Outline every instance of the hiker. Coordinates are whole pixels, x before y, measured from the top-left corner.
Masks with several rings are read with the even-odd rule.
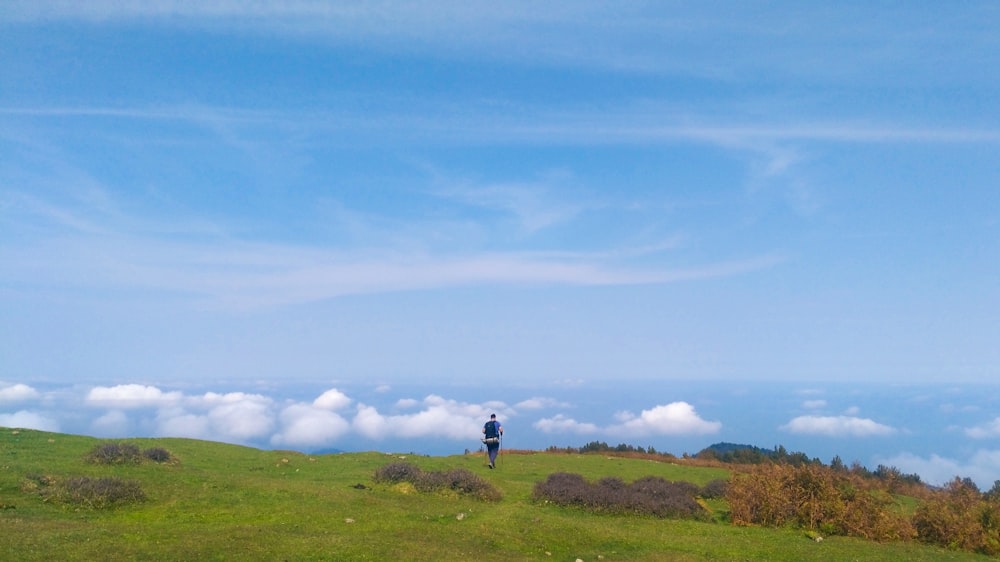
[[[489,469],[495,468],[495,460],[500,448],[500,441],[503,434],[503,429],[501,425],[496,419],[496,415],[491,413],[490,421],[486,422],[483,429],[484,438],[481,440],[486,444],[489,457]]]

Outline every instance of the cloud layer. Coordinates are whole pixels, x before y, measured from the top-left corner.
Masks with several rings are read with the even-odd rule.
[[[514,448],[541,449],[556,444],[553,440],[587,441],[600,440],[637,445],[655,444],[660,451],[685,442],[697,448],[685,452],[695,453],[713,441],[735,440],[750,444],[770,433],[766,428],[750,428],[703,417],[691,402],[679,400],[639,410],[598,413],[589,409],[585,412],[572,401],[531,393],[521,400],[470,402],[431,393],[421,398],[395,395],[392,385],[373,385],[363,401],[336,387],[328,388],[307,399],[283,399],[257,392],[188,392],[135,383],[42,391],[27,383],[0,383],[0,426],[94,435],[107,438],[145,436],[194,438],[268,448],[283,448],[308,451],[377,449],[419,451],[424,449],[445,452],[478,447],[482,423],[494,412],[508,428]],[[840,415],[821,415],[832,399],[811,399],[794,407],[812,411],[771,427],[792,440],[807,439],[806,454],[826,441],[844,455],[870,442],[875,463],[892,465],[907,473],[918,473],[925,482],[939,485],[958,475],[971,477],[984,486],[990,485],[1000,467],[1000,452],[981,445],[967,458],[952,458],[936,453],[890,452],[888,443],[905,442],[913,431],[859,416],[860,406],[847,406]],[[979,444],[1000,438],[1000,422],[995,419],[947,430]],[[980,416],[977,409],[961,412],[946,410],[945,415]],[[736,400],[747,399],[738,392]]]
[[[346,439],[361,439],[377,443],[389,440],[433,439],[458,442],[476,440],[482,423],[492,412],[504,419],[519,418],[536,411],[573,408],[570,403],[543,396],[532,396],[511,406],[501,402],[468,403],[431,394],[422,399],[400,398],[387,410],[356,401],[337,388],[329,388],[310,401],[281,401],[261,394],[244,392],[189,394],[141,384],[123,384],[112,386],[97,386],[84,391],[79,405],[91,414],[82,431],[99,436],[125,436],[141,434],[214,440],[265,447],[294,448],[309,450],[335,448]],[[627,439],[654,436],[692,436],[718,433],[722,422],[701,420],[692,405],[685,402],[675,402],[644,410],[638,415],[623,411],[615,416],[620,422],[603,426],[587,422],[579,422],[561,413],[539,419],[530,425],[545,434],[592,435]],[[0,414],[0,425],[58,431],[67,429],[57,410],[44,407],[45,395],[24,383],[0,387],[0,401],[26,406],[35,401],[37,409],[24,408],[9,414]],[[387,388],[377,388],[376,393],[388,392]]]

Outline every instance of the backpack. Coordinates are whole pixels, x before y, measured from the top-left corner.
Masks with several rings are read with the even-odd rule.
[[[486,439],[491,439],[498,438],[498,432],[497,428],[499,424],[499,422],[491,420],[484,425]]]

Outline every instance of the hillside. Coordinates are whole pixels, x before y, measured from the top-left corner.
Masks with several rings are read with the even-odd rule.
[[[986,560],[990,558],[907,543],[882,544],[834,536],[820,542],[810,540],[801,531],[735,527],[725,522],[725,503],[712,502],[713,522],[660,519],[647,516],[600,515],[531,500],[533,486],[555,472],[573,472],[594,480],[611,475],[629,481],[648,476],[703,484],[729,475],[724,469],[604,455],[527,452],[502,455],[497,470],[488,470],[481,454],[436,457],[366,453],[307,455],[293,452],[267,451],[212,442],[181,439],[126,439],[139,448],[169,451],[170,461],[108,466],[87,462],[86,456],[105,441],[88,437],[0,428],[0,560],[585,560]],[[372,478],[377,469],[393,462],[408,462],[428,471],[466,469],[480,476],[503,493],[500,502],[487,502],[453,493],[420,493],[410,487],[379,484]],[[39,486],[79,476],[116,477],[140,484],[146,500],[108,509],[97,509],[54,501],[39,493]]]

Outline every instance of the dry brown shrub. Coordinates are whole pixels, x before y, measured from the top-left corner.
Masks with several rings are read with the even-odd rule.
[[[734,524],[777,527],[791,525],[828,534],[855,536],[876,540],[896,540],[912,538],[914,534],[912,525],[896,508],[892,496],[862,478],[821,466],[763,464],[754,466],[734,476],[726,494]]]

